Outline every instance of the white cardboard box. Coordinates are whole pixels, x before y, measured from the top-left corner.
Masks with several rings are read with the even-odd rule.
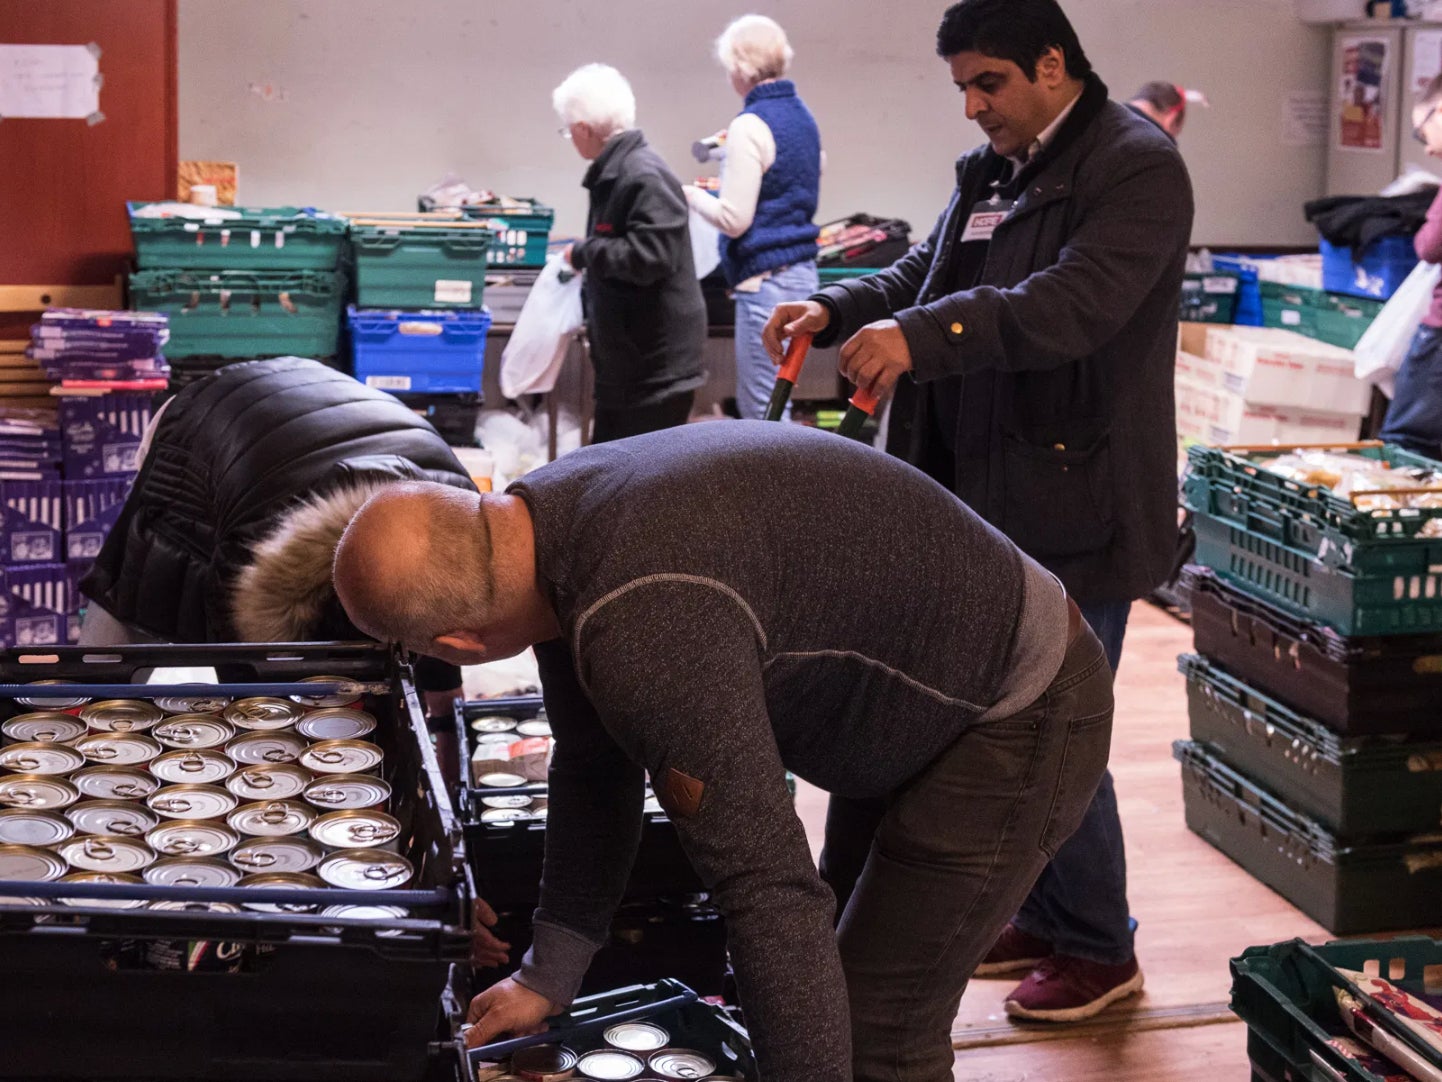
[[[1204,356],[1189,359],[1184,375],[1179,359],[1179,376],[1200,385],[1226,389],[1249,404],[1362,416],[1370,406],[1371,385],[1355,377],[1352,352],[1289,331],[1273,328],[1217,326],[1207,328]]]
[[[1233,391],[1179,377],[1175,384],[1178,436],[1184,441],[1194,441],[1214,446],[1271,444],[1296,445],[1316,443],[1348,442],[1357,439],[1361,420],[1360,413],[1337,413],[1250,403]],[[1185,354],[1179,354],[1179,374],[1182,360]]]

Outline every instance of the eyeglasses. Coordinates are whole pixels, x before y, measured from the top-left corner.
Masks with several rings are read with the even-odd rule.
[[[557,134],[564,139],[569,141],[573,138],[571,129],[569,126],[565,126],[557,129]]]
[[[1435,104],[1427,111],[1422,121],[1413,129],[1413,137],[1419,143],[1426,145],[1427,141],[1423,130],[1437,112],[1439,106]]]

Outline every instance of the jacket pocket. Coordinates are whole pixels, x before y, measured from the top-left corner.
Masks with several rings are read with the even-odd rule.
[[[1044,442],[1003,433],[1002,444],[1004,487],[1001,529],[1026,552],[1037,557],[1078,555],[1106,548],[1115,533],[1115,503],[1108,431],[1073,443],[1064,437]]]

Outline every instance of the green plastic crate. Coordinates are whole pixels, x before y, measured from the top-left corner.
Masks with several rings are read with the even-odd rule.
[[[289,355],[325,358],[336,354],[345,294],[345,275],[335,271],[265,272],[205,272],[174,270],[147,270],[130,275],[130,298],[133,308],[165,312],[170,318],[170,339],[165,351],[168,357],[211,356],[242,358]]]
[[[1204,273],[1186,274],[1183,281],[1179,317],[1182,321],[1223,324],[1233,324],[1241,280],[1240,274],[1226,272]]]
[[[881,272],[887,268],[845,267],[818,267],[819,284],[823,286],[856,278],[873,275]]]
[[[468,206],[462,209],[467,219],[491,222],[495,227],[496,238],[488,254],[488,263],[493,266],[539,267],[545,265],[549,240],[554,220],[554,209],[533,199],[525,199],[521,207]]]
[[[163,218],[136,217],[136,211],[147,203],[130,201],[127,207],[138,267],[147,269],[262,270],[336,270],[345,244],[348,223],[342,218],[307,209],[236,207],[219,209],[239,212],[240,217],[199,220],[179,217]]]
[[[1340,987],[1361,994],[1337,969],[1374,973],[1412,993],[1442,991],[1436,979],[1442,964],[1442,942],[1412,936],[1382,941],[1366,940],[1310,945],[1300,940],[1250,948],[1231,962],[1231,1008],[1249,1027],[1248,1047],[1254,1061],[1278,1082],[1311,1078],[1342,1079],[1346,1082],[1381,1082],[1380,1078],[1346,1061],[1328,1043],[1332,1037],[1347,1034],[1336,1007],[1334,989]],[[1422,1041],[1409,1036],[1401,1038],[1424,1059],[1442,1069],[1442,1058]]]
[[[1264,326],[1286,329],[1346,349],[1354,348],[1386,302],[1332,293],[1323,290],[1261,281]]]
[[[351,234],[358,307],[411,310],[482,307],[489,253],[493,238],[488,230],[471,227],[448,227],[400,222],[385,225],[353,224]]]

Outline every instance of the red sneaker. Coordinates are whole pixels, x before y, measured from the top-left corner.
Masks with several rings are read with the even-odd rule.
[[[1121,965],[1106,965],[1068,956],[1054,955],[1040,963],[1006,999],[1004,1006],[1009,1017],[1029,1021],[1074,1022],[1092,1018],[1111,1004],[1141,991],[1144,983],[1143,975],[1135,958]]]
[[[987,955],[973,973],[975,979],[985,979],[1012,975],[1029,971],[1054,953],[1050,943],[1024,932],[1013,924],[1008,923]]]

